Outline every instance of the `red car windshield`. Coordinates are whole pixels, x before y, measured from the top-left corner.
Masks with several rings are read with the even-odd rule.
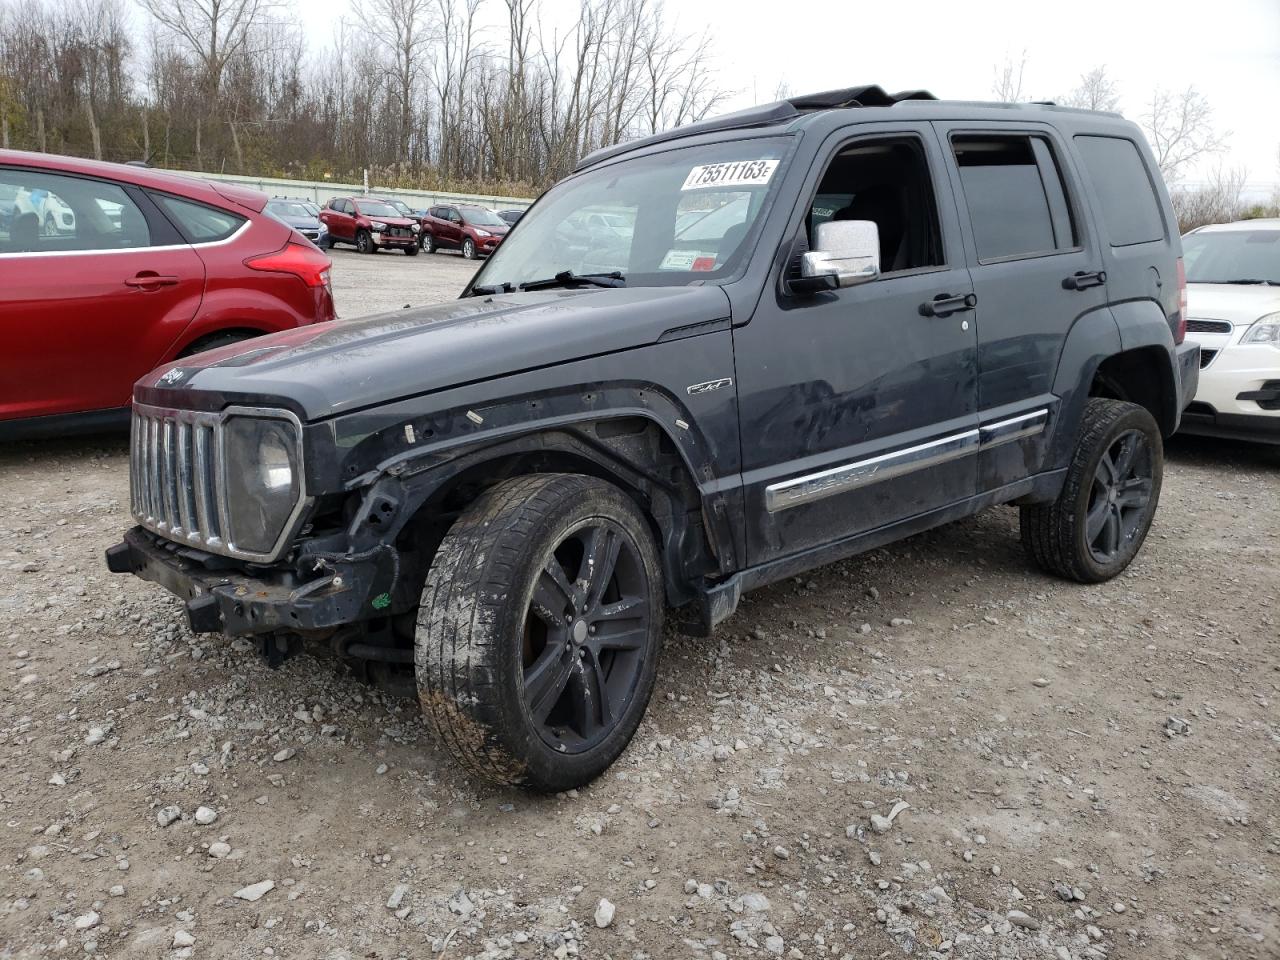
[[[462,207],[460,211],[465,221],[469,224],[480,226],[496,226],[505,227],[509,225],[489,209],[477,207]]]
[[[356,201],[356,207],[358,212],[366,216],[377,217],[382,217],[399,218],[401,215],[396,209],[389,204],[381,201]]]

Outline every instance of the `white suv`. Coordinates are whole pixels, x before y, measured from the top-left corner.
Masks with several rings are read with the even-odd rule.
[[[1195,400],[1183,414],[1181,432],[1259,441],[1280,444],[1280,219],[1262,219],[1201,227],[1182,237],[1188,285],[1187,338],[1201,345],[1201,370]]]

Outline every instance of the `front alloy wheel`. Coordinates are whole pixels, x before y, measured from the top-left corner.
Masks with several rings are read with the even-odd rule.
[[[663,609],[660,566],[647,522],[627,495],[603,481],[579,475],[547,474],[515,478],[494,486],[461,515],[437,550],[422,596],[416,640],[416,676],[424,712],[444,744],[468,771],[499,783],[556,791],[584,785],[605,770],[626,747],[641,719],[654,685]]]
[[[356,232],[356,246],[359,253],[364,254],[370,254],[375,252],[371,235],[368,231],[362,229]]]
[[[476,246],[474,240],[468,237],[464,241],[462,247],[462,254],[465,259],[472,260],[476,258]]]

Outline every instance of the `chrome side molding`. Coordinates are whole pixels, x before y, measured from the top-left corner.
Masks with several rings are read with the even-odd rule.
[[[1048,409],[1044,409],[989,424],[983,425],[979,428],[980,436],[980,447],[986,448],[1039,434],[1044,430],[1048,419]]]
[[[1043,431],[1048,422],[1048,409],[1043,409],[954,434],[918,445],[771,484],[765,490],[765,510],[772,513],[891,479],[922,469],[943,464],[991,447],[1037,435]]]
[[[765,493],[766,509],[771,513],[900,476],[921,469],[954,460],[976,451],[979,446],[979,429],[974,429],[912,447],[803,476],[768,486]]]

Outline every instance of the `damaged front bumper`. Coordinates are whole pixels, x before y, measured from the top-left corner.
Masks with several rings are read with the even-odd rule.
[[[106,550],[107,567],[114,573],[130,573],[163,586],[184,601],[193,633],[221,632],[230,635],[254,635],[283,630],[314,631],[330,629],[380,614],[390,606],[390,588],[396,577],[397,558],[390,547],[355,557],[310,558],[307,580],[296,568],[233,566],[221,558],[163,539],[138,526],[127,531],[122,542]]]

